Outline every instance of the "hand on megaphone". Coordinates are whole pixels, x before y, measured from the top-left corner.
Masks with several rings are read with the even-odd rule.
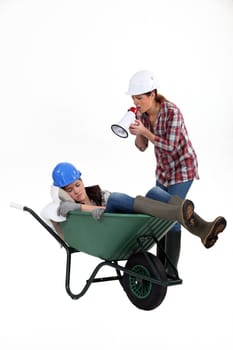
[[[134,122],[134,123],[131,124],[129,128],[130,133],[133,135],[143,134],[142,133],[142,129],[144,129],[145,128],[143,124],[140,120],[136,119]]]

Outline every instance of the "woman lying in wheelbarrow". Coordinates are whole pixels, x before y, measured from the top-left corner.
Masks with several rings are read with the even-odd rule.
[[[204,221],[194,210],[194,205],[192,201],[185,199],[184,200],[177,196],[172,196],[158,187],[152,188],[145,196],[136,196],[135,198],[123,193],[103,191],[98,185],[95,186],[85,187],[81,177],[81,173],[74,165],[64,162],[56,165],[52,172],[53,182],[52,192],[58,190],[58,208],[57,212],[60,218],[58,221],[64,221],[69,211],[81,211],[92,212],[93,217],[99,221],[104,212],[113,213],[141,213],[154,216],[163,219],[177,221],[185,227],[191,233],[199,237],[206,248],[212,247],[216,242],[218,238],[218,234],[224,230],[226,226],[226,219],[220,216],[211,222]]]

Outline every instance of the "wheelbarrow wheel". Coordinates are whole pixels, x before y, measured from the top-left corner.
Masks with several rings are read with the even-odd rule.
[[[122,278],[121,283],[128,297],[133,304],[137,307],[141,309],[147,310],[151,310],[159,306],[165,298],[167,290],[167,285],[160,285],[149,281],[143,280],[143,275],[153,278],[157,281],[162,282],[166,282],[167,279],[166,274],[164,267],[158,257],[150,253],[146,253],[152,263],[150,265],[143,253],[138,253],[131,256],[126,263],[125,268],[141,275],[142,277],[138,278],[128,273],[124,273]],[[153,265],[153,269],[151,265]]]

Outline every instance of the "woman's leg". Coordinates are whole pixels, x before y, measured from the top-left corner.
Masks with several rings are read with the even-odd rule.
[[[157,254],[159,258],[166,267],[168,276],[174,277],[174,272],[170,265],[167,263],[163,252],[165,252],[177,270],[177,268],[180,255],[181,241],[181,225],[178,223],[176,223],[163,239],[160,242],[161,250],[158,246],[157,250]],[[164,200],[168,201],[171,195],[177,195],[184,200],[191,186],[193,181],[192,180],[186,182],[175,184],[168,187],[164,186],[158,182],[156,184],[157,186],[150,190],[148,193],[151,197],[160,195]],[[159,187],[160,191],[156,189]],[[164,191],[166,194],[165,196]]]
[[[108,199],[106,207],[105,212],[114,213],[133,213],[134,211],[134,200],[136,199],[126,194],[117,192],[112,192],[109,198]]]
[[[178,220],[192,233],[200,237],[204,245],[208,248],[212,246],[216,242],[218,234],[223,231],[226,225],[226,220],[222,217],[218,217],[215,221],[208,223],[203,220],[204,219],[199,218],[195,220],[194,227],[192,227],[193,211],[193,203],[190,201],[180,199],[180,196],[176,197],[173,197],[164,190],[155,188],[147,193],[152,196],[152,191],[155,198],[146,199],[145,197],[137,196],[136,199],[126,194],[117,192],[113,192],[108,199],[105,212],[116,213],[133,213],[137,212],[157,216],[169,220]],[[173,231],[173,227],[172,230],[165,235],[166,240],[165,249],[166,254],[175,267],[177,267],[180,250],[180,231]],[[174,272],[174,269],[170,269],[171,266],[165,260],[164,264],[167,270],[167,274],[171,276]],[[204,233],[202,234],[199,232],[200,228]],[[163,202],[168,202],[168,204],[161,203]],[[164,258],[164,254],[162,254],[162,258]]]
[[[167,192],[168,195],[177,195],[184,200],[193,182],[193,180],[190,180],[190,181],[179,183],[172,185],[171,185],[168,187],[163,186],[163,185],[158,182],[156,182],[156,184],[159,188],[163,190],[164,191],[160,193]],[[181,226],[178,222],[173,228],[172,230],[175,232],[179,232],[181,230]],[[169,196],[168,198],[167,202],[169,200]],[[165,199],[165,195],[163,195],[164,197]]]
[[[123,193],[115,192],[110,195],[107,203],[105,212],[113,212],[117,213],[121,212],[126,213],[143,213],[149,215],[155,216],[162,219],[181,222],[180,223],[185,226],[188,224],[192,214],[193,214],[194,206],[192,202],[188,200],[182,200],[181,198],[181,203],[173,203],[176,198],[171,196],[170,195],[171,203],[166,203],[154,199],[148,198],[142,196],[138,196],[135,198]]]
[[[167,203],[171,197],[171,195],[164,189],[158,186],[155,186],[146,193],[146,197],[149,198],[159,201]]]

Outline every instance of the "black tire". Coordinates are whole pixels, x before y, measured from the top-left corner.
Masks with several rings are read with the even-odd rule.
[[[141,279],[140,280],[130,274],[124,273],[124,274],[121,280],[121,283],[128,297],[133,304],[137,307],[144,310],[151,310],[157,307],[161,304],[165,297],[167,292],[167,285],[162,286],[152,282]],[[131,256],[128,260],[126,264],[125,268],[134,272],[151,277],[158,281],[165,282],[167,281],[166,273],[164,267],[158,257],[150,253],[146,253],[155,269],[152,269],[145,256],[143,253],[138,253]]]

